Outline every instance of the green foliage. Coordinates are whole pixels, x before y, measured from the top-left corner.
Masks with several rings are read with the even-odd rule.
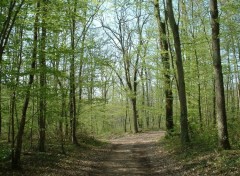
[[[240,167],[240,161],[239,154],[240,154],[239,150],[237,151],[223,151],[216,153],[215,167],[219,169],[221,172],[232,173]]]
[[[174,132],[167,136],[163,141],[165,145],[168,150],[173,151],[178,153],[182,153],[183,156],[188,156],[201,155],[201,153],[209,152],[210,151],[214,151],[217,147],[217,135],[216,128],[210,128],[200,129],[199,126],[197,126],[189,125],[191,130],[190,129],[191,143],[190,142],[188,146],[182,146],[180,141],[180,137],[179,133]]]
[[[213,127],[211,128],[199,130],[199,129],[192,126],[193,130],[191,138],[191,143],[187,146],[182,147],[179,135],[175,134],[164,139],[160,143],[160,145],[164,145],[164,147],[169,153],[174,154],[174,158],[180,163],[182,164],[185,169],[191,168],[195,170],[196,173],[214,173],[217,175],[234,175],[239,173],[240,161],[239,157],[240,153],[239,147],[233,150],[226,150],[218,149],[217,140],[217,135],[216,128]],[[233,132],[237,132],[230,128],[230,138],[232,139]],[[233,146],[237,146],[234,143]],[[239,142],[239,137],[238,140]]]
[[[92,147],[99,147],[104,145],[107,144],[95,138],[94,136],[86,134],[87,133],[81,133],[79,136],[79,142],[82,146],[84,143],[84,145]]]
[[[130,132],[131,128],[132,107],[128,99],[136,96],[126,88],[123,57],[119,47],[114,45],[124,40],[124,47],[128,47],[129,67],[129,80],[133,80],[133,72],[137,69],[137,105],[139,112],[139,124],[143,131],[149,129],[165,128],[164,71],[160,55],[167,51],[159,51],[156,26],[152,12],[152,4],[146,1],[119,1],[114,5],[113,1],[77,1],[77,9],[74,15],[74,1],[54,0],[48,2],[48,11],[46,17],[42,17],[42,9],[36,9],[37,0],[26,2],[19,14],[10,36],[1,65],[1,94],[2,132],[1,141],[6,141],[9,128],[11,111],[9,106],[13,92],[16,91],[16,106],[14,114],[16,134],[21,116],[23,104],[28,85],[29,73],[36,75],[31,91],[31,95],[26,123],[23,149],[28,150],[32,147],[33,151],[37,150],[38,135],[39,101],[39,94],[44,90],[39,87],[39,75],[42,70],[46,73],[46,95],[46,143],[48,151],[60,151],[62,137],[67,151],[77,146],[70,145],[70,135],[65,134],[67,130],[70,134],[69,101],[70,61],[74,55],[75,63],[75,93],[77,112],[77,131],[79,143],[86,147],[103,145],[92,136],[103,136],[122,135],[125,131]],[[170,74],[173,91],[174,109],[174,118],[175,130],[167,136],[164,142],[167,148],[173,151],[178,151],[189,158],[214,151],[217,147],[217,129],[212,125],[213,117],[213,74],[210,42],[211,38],[208,9],[205,5],[206,1],[201,0],[194,3],[180,4],[180,37],[182,41],[182,48],[188,105],[189,125],[190,134],[192,141],[187,147],[183,148],[180,142],[179,114],[178,90],[175,77],[175,52],[170,53],[172,57]],[[240,140],[239,115],[237,91],[239,72],[238,68],[239,42],[239,2],[235,1],[221,3],[221,39],[223,70],[226,96],[229,127],[229,138],[234,149],[240,148]],[[45,19],[47,32],[46,45],[46,68],[40,70],[38,61],[35,70],[31,70],[33,46],[33,31],[35,16],[39,10],[37,53],[37,61],[41,55],[41,37],[42,19]],[[227,153],[216,158],[218,167],[223,165],[230,166],[240,162],[238,158],[228,158]],[[0,32],[7,13],[9,0],[0,0]],[[11,150],[9,146],[0,144],[0,161],[9,159]],[[114,29],[113,35],[106,35],[100,23],[105,17],[110,28]],[[75,50],[71,49],[72,17],[76,18],[75,35]],[[137,16],[144,27],[142,31],[143,43],[141,46],[138,41]],[[168,36],[169,46],[173,46],[172,35]],[[138,53],[140,58],[138,65],[134,64]],[[64,135],[60,133],[59,125],[61,121]],[[38,156],[43,162],[48,156],[46,155]],[[199,109],[199,104],[202,117],[200,126]],[[121,30],[117,30],[118,24],[123,26]],[[120,82],[119,78],[123,80],[124,87]],[[114,14],[114,8],[119,15]],[[113,21],[119,19],[119,24]],[[33,144],[29,143],[32,138]],[[126,15],[126,20],[122,15]],[[103,2],[107,3],[100,6]],[[101,13],[97,13],[99,9]]]
[[[7,145],[1,142],[0,145],[0,162],[5,162],[10,160],[11,158],[11,151],[9,147],[9,145]]]
[[[230,142],[233,148],[236,149],[240,149],[240,127],[239,129],[240,119],[238,118],[230,118],[228,122],[229,132],[229,136]]]

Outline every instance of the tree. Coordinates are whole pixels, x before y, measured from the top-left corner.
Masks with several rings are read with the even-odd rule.
[[[115,2],[114,7],[116,18],[116,25],[117,23],[116,29],[107,25],[102,22],[102,25],[105,31],[105,32],[112,41],[117,49],[120,53],[122,60],[123,67],[124,71],[124,77],[123,77],[115,71],[121,83],[125,88],[126,93],[127,92],[132,105],[133,115],[133,132],[136,133],[138,132],[138,125],[139,113],[137,107],[137,99],[138,81],[137,83],[139,66],[140,59],[139,50],[137,51],[137,55],[138,56],[134,57],[131,52],[134,46],[132,41],[134,37],[133,29],[134,27],[129,23],[134,21],[135,19],[130,20],[127,14],[129,11],[128,7],[133,2],[125,2],[119,3]],[[145,22],[143,21],[141,25],[138,17],[136,17],[138,27],[137,31],[141,33]],[[141,38],[141,34],[139,34],[137,41],[141,44],[137,47],[141,47],[142,43]],[[120,9],[117,8],[120,7]]]
[[[27,112],[29,104],[29,102],[31,94],[31,88],[34,81],[34,73],[36,68],[37,52],[38,31],[38,20],[39,16],[38,9],[40,8],[40,4],[41,3],[37,2],[37,11],[35,15],[34,30],[33,43],[32,60],[31,67],[31,71],[29,75],[29,79],[25,95],[24,103],[22,109],[22,113],[19,126],[17,135],[16,140],[16,144],[14,148],[14,151],[12,155],[12,168],[14,168],[15,169],[20,167],[20,160],[22,148],[23,138],[24,130],[26,122]]]
[[[45,132],[46,130],[46,105],[47,101],[46,100],[46,67],[46,43],[47,33],[47,29],[46,25],[47,25],[46,21],[47,17],[47,0],[43,0],[41,4],[42,20],[41,33],[40,52],[39,58],[40,76],[40,86],[39,105],[39,151],[41,152],[45,152],[45,140],[46,136]]]
[[[71,133],[72,143],[77,144],[76,129],[76,123],[77,119],[76,115],[76,91],[75,72],[75,53],[76,41],[75,37],[76,33],[76,24],[77,6],[78,4],[76,0],[74,0],[73,8],[73,12],[71,16],[71,43],[72,55],[70,61],[70,96],[69,94],[70,102],[70,115],[71,129]]]
[[[9,2],[8,2],[5,4],[3,4],[6,2],[1,2],[3,5],[6,5],[7,9],[7,10],[2,12],[2,8],[0,12],[4,14],[5,13],[7,14],[4,18],[2,27],[1,25],[0,27],[0,134],[1,136],[2,126],[2,65],[3,55],[6,47],[8,43],[9,37],[13,28],[18,15],[21,9],[25,2],[25,0],[21,0],[20,2],[15,1],[17,0],[13,0]]]
[[[15,121],[18,122],[18,116],[17,99],[18,89],[20,81],[20,70],[22,66],[23,60],[23,36],[24,30],[23,25],[19,25],[21,26],[16,26],[14,27],[16,32],[13,34],[16,35],[18,39],[15,41],[20,44],[18,45],[16,45],[11,53],[17,53],[12,55],[14,55],[13,64],[12,62],[13,66],[11,72],[13,73],[11,77],[11,81],[10,86],[9,86],[12,92],[11,94],[10,105],[10,117],[9,121],[12,124],[9,123],[8,141],[11,141],[12,154],[12,158],[14,156],[15,138]],[[11,140],[10,137],[10,133],[11,135]],[[16,50],[16,51],[13,50],[17,49]]]
[[[162,21],[161,18],[160,13],[159,0],[154,0],[154,6],[155,16],[157,21],[160,44],[162,62],[164,66],[164,72],[163,70],[164,76],[164,81],[165,101],[165,109],[166,123],[166,127],[168,132],[172,131],[174,126],[173,121],[173,100],[171,84],[170,69],[169,53],[168,49],[168,45],[166,29],[166,25],[165,21]]]
[[[21,9],[25,1],[26,0],[22,0],[19,2],[15,1],[17,0],[13,0],[9,2],[9,5],[6,12],[7,14],[7,15],[4,20],[3,25],[0,29],[1,29],[0,36],[0,65],[1,63],[3,58],[4,51],[8,42],[9,37],[13,27],[17,18],[17,16]]]
[[[181,45],[181,43],[179,33],[179,29],[177,24],[175,20],[172,4],[172,0],[167,0],[167,7],[168,15],[170,26],[172,30],[174,42],[174,46],[176,54],[176,58],[177,76],[178,85],[179,87],[178,94],[180,102],[180,111],[181,115],[180,115],[181,135],[181,140],[182,144],[185,144],[190,141],[189,137],[188,128],[188,114],[187,107],[186,92],[185,87],[184,72],[182,60]]]
[[[218,136],[219,146],[223,148],[224,149],[230,149],[230,145],[228,137],[227,123],[227,119],[225,103],[224,87],[221,61],[220,46],[220,36],[219,38],[220,28],[218,10],[218,1],[216,0],[210,0],[210,8],[211,18],[212,38],[212,43],[213,61],[214,71],[215,83],[216,103],[216,114],[218,130]]]

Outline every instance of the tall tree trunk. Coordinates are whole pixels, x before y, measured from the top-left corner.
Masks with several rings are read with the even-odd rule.
[[[181,140],[182,144],[185,144],[189,142],[190,141],[188,129],[188,113],[187,109],[186,92],[185,87],[184,72],[182,60],[181,45],[181,43],[179,33],[179,29],[177,24],[176,23],[173,11],[172,2],[172,0],[167,0],[167,8],[170,26],[172,30],[174,40],[174,44],[176,55],[176,62],[178,81],[179,88],[178,92],[180,103],[180,109],[181,117],[180,115],[181,134]]]
[[[219,23],[218,8],[218,4],[217,0],[210,0],[210,8],[211,18],[212,36],[212,40],[213,60],[214,71],[215,81],[216,103],[216,114],[218,129],[218,134],[219,146],[223,148],[224,149],[230,149],[230,145],[228,137],[227,123],[227,119],[225,103],[224,87],[223,78],[222,67],[221,63],[220,46],[219,31],[220,33]]]
[[[64,131],[63,124],[65,120],[66,115],[67,117],[66,106],[66,94],[63,86],[60,80],[57,77],[57,81],[59,86],[61,90],[61,119],[59,121],[59,130],[60,134],[61,146],[62,153],[64,154],[66,153],[65,150],[64,146],[65,142],[63,141],[65,141],[65,137],[66,133],[64,135]]]
[[[215,126],[217,122],[215,121],[217,121],[216,118],[216,91],[215,82],[215,78],[212,79],[213,91],[212,89],[213,97],[212,96],[213,107],[212,105],[213,110],[212,115],[213,115],[212,120],[212,124]]]
[[[46,43],[47,31],[46,27],[47,9],[47,0],[43,0],[42,9],[42,25],[41,44],[41,48],[39,60],[40,68],[40,89],[39,116],[39,151],[41,152],[45,152],[45,140],[46,136],[45,133],[46,127],[45,123],[46,119]]]
[[[130,65],[130,60],[131,60],[126,52],[123,49],[124,66],[125,77],[128,89],[131,95],[130,96],[130,100],[132,105],[133,115],[132,123],[133,127],[133,133],[138,133],[138,118],[137,101],[137,83],[136,78],[137,80],[137,65],[135,65],[134,76],[133,81],[133,85],[131,79]],[[138,61],[136,61],[136,62],[138,65]]]
[[[41,4],[37,3],[37,12],[35,16],[34,31],[33,50],[32,56],[32,60],[31,67],[32,71],[29,76],[28,86],[26,92],[24,103],[22,109],[22,114],[19,129],[17,135],[16,141],[16,145],[14,149],[14,154],[12,157],[12,168],[14,168],[15,169],[20,167],[20,159],[22,148],[23,137],[26,120],[27,112],[28,107],[31,93],[31,88],[34,81],[34,74],[33,74],[36,67],[37,48],[38,32],[38,25],[37,27],[38,19],[38,10]]]
[[[159,36],[161,52],[161,55],[164,68],[164,81],[165,101],[165,109],[166,123],[166,127],[168,132],[172,131],[174,127],[173,118],[173,100],[171,84],[170,73],[170,65],[168,47],[168,43],[166,37],[167,36],[166,32],[166,28],[165,21],[164,23],[161,19],[160,13],[159,0],[154,0],[154,6],[155,16],[157,21],[158,27]]]
[[[150,92],[149,88],[150,89],[151,82],[150,78],[151,79],[148,73],[148,71],[146,67],[144,71],[145,72],[146,84],[146,96],[147,106],[148,108],[151,107],[150,96]],[[146,117],[146,125],[147,129],[149,128],[150,124],[150,114],[149,110],[147,110],[145,115]]]
[[[77,115],[79,115],[81,111],[82,96],[83,88],[83,69],[84,65],[85,47],[86,37],[88,29],[87,11],[88,8],[87,7],[88,2],[87,1],[83,3],[83,18],[82,22],[83,28],[81,36],[81,41],[80,54],[80,58],[78,80],[78,90],[79,88],[78,102]]]
[[[142,5],[140,2],[139,7],[139,12],[135,15],[137,15],[137,25],[138,39],[138,43],[137,54],[136,59],[134,65],[133,82],[134,83],[129,82],[128,85],[132,85],[128,87],[130,88],[132,95],[131,99],[133,110],[133,127],[134,133],[136,133],[140,130],[138,130],[138,126],[139,114],[137,106],[137,94],[138,84],[137,80],[138,78],[138,74],[139,68],[138,70],[139,64],[139,62],[142,56],[143,42],[143,35],[142,37],[144,22],[140,23],[141,21],[141,17]],[[130,72],[128,68],[128,81],[132,80],[131,79]],[[128,63],[128,64],[132,65],[129,63]]]
[[[70,67],[70,112],[71,130],[71,139],[73,144],[77,144],[76,129],[76,97],[75,90],[76,92],[75,79],[75,37],[76,25],[76,21],[75,17],[77,10],[77,1],[75,0],[74,3],[74,8],[71,21],[72,22],[71,37],[71,45],[72,53]]]
[[[138,51],[137,58],[135,64],[134,71],[133,88],[133,92],[132,90],[133,96],[132,98],[131,96],[131,100],[133,109],[133,121],[134,133],[136,133],[140,130],[138,130],[138,125],[139,115],[137,105],[137,89],[138,85],[137,80],[137,75],[138,69],[137,69],[140,57],[140,53],[139,52],[141,51]],[[139,46],[140,48],[142,44],[140,44]],[[139,41],[140,39],[140,43],[142,43],[140,38]]]
[[[233,49],[234,63],[234,71],[235,75],[234,73],[235,82],[236,86],[235,84],[236,96],[237,94],[236,99],[236,104],[237,102],[236,107],[234,104],[232,109],[235,109],[236,113],[235,112],[235,116],[238,116],[238,114],[240,107],[240,91],[239,87],[240,89],[239,84],[240,80],[239,75],[239,70],[238,65],[239,67],[238,61],[239,63],[237,56],[236,48],[234,47],[238,44],[235,45],[235,42],[233,38],[232,41]]]
[[[20,71],[22,63],[22,59],[23,45],[23,29],[24,28],[20,27],[19,35],[20,43],[19,53],[18,56],[15,57],[19,59],[20,60],[16,61],[18,66],[17,67],[17,75],[12,78],[13,79],[15,83],[13,87],[13,90],[10,101],[10,111],[11,117],[10,117],[12,133],[11,131],[11,141],[12,155],[13,158],[14,154],[14,149],[13,151],[15,144],[15,120],[14,118],[17,111],[16,103],[17,97],[16,97],[17,92],[16,88],[17,89],[19,83]],[[17,115],[16,118],[17,120]],[[16,35],[18,35],[17,33]],[[14,67],[13,69],[15,69]]]
[[[2,83],[1,85],[2,79],[2,66],[0,63],[0,137],[1,139],[2,131]]]
[[[143,119],[144,116],[145,120],[147,116],[146,113],[146,102],[145,98],[146,100],[145,96],[146,97],[145,82],[143,81],[142,81],[141,88],[142,86],[142,91],[141,106],[142,106],[141,109],[141,116],[142,114],[141,123],[141,127],[144,128],[145,126]],[[144,63],[145,63],[143,60],[143,65],[141,69],[140,76],[141,80],[143,80],[144,80],[143,73],[144,67]]]
[[[138,119],[139,117],[137,107],[137,101],[136,97],[132,97],[134,98],[131,98],[131,100],[133,111],[133,131],[134,133],[138,133]]]
[[[201,98],[201,91],[200,76],[199,63],[199,59],[198,57],[196,48],[195,47],[194,51],[196,63],[197,69],[197,74],[198,84],[197,82],[198,86],[197,84],[198,88],[198,100],[197,98],[198,106],[198,113],[200,126],[201,129],[203,125],[202,120],[202,113]]]
[[[125,52],[123,52],[124,63],[125,77],[127,85],[131,95],[130,100],[132,105],[133,115],[132,123],[133,127],[133,133],[138,133],[138,118],[137,101],[137,83],[136,79],[137,77],[137,70],[135,69],[134,71],[136,75],[134,75],[133,81],[133,85],[131,81],[130,64],[130,60]]]
[[[129,107],[129,103],[127,102],[129,102],[127,97],[126,95],[126,98],[125,102],[126,100],[125,111],[124,124],[124,132],[127,132],[127,123],[128,115]]]

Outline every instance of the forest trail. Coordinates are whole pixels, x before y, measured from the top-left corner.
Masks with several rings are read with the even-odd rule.
[[[101,147],[96,147],[89,150],[85,150],[80,147],[75,146],[72,150],[67,152],[67,155],[58,154],[49,152],[50,153],[33,153],[29,155],[23,155],[22,162],[23,166],[23,170],[19,171],[13,171],[0,167],[0,175],[9,176],[30,176],[34,175],[39,176],[108,176],[127,176],[160,175],[166,176],[167,175],[179,175],[179,169],[178,164],[175,163],[172,155],[163,149],[163,146],[157,142],[165,135],[165,131],[157,131],[153,132],[148,132],[133,134],[128,134],[122,137],[118,137],[114,139],[106,140],[107,143]]]
[[[120,138],[114,139],[108,141],[112,146],[110,151],[95,167],[88,175],[106,175],[104,176],[113,175],[118,176],[127,175],[171,175],[179,175],[171,168],[171,162],[170,158],[167,153],[164,152],[161,146],[157,145],[157,141],[164,136],[165,132],[161,131],[156,132],[152,132],[142,133],[126,136]]]
[[[239,168],[235,165],[230,165],[234,160],[238,161],[239,151],[229,151],[223,156],[220,156],[225,153],[216,153],[216,151],[208,153],[198,153],[187,159],[185,154],[180,158],[177,157],[175,153],[164,148],[164,143],[158,140],[164,137],[165,133],[164,131],[156,131],[154,132],[147,132],[135,134],[130,134],[112,139],[107,140],[105,144],[90,148],[83,148],[83,146],[78,146],[72,145],[68,146],[67,154],[63,154],[52,152],[50,148],[48,153],[37,153],[35,152],[22,155],[22,160],[23,170],[9,170],[8,167],[3,167],[0,161],[0,175],[7,176],[66,176],[160,176],[209,175],[217,175],[215,176],[225,175],[238,176],[240,172]],[[226,161],[221,163],[223,157]],[[229,160],[225,159],[229,156]]]

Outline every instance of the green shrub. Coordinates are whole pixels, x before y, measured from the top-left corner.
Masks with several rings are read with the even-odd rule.
[[[8,145],[6,145],[0,144],[0,161],[7,161],[11,159],[11,151]]]

